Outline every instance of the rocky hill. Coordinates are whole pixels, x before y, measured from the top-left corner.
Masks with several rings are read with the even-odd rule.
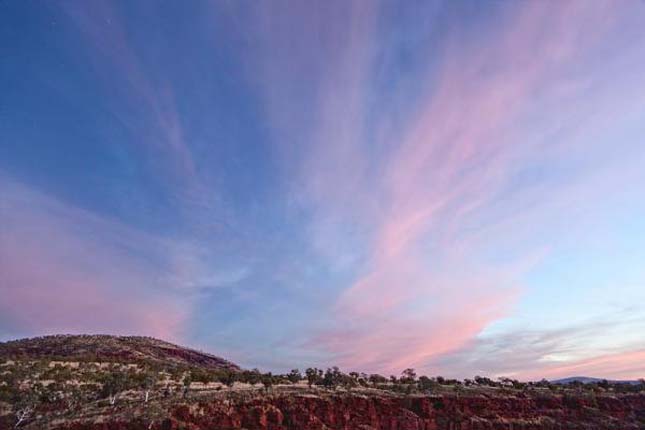
[[[107,363],[114,362],[130,364],[145,363],[163,366],[197,366],[208,369],[224,369],[239,370],[238,366],[228,361],[213,355],[183,347],[167,342],[149,337],[132,336],[86,335],[53,335],[12,341],[0,343],[0,359],[41,360],[48,360],[66,362],[102,362]]]

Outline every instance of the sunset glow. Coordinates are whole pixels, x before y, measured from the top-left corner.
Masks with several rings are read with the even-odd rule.
[[[244,366],[279,371],[316,365],[396,375],[409,366],[427,374],[462,378],[477,375],[538,379],[581,375],[618,379],[645,377],[645,31],[644,1],[569,1],[267,2],[0,2],[0,340],[54,333],[147,334],[216,353]]]

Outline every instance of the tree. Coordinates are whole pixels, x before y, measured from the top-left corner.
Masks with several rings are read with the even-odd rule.
[[[32,390],[20,391],[16,400],[15,410],[16,422],[13,428],[18,428],[34,411],[37,400],[37,396],[35,391]]]
[[[14,428],[18,428],[23,421],[32,413],[33,409],[33,407],[29,406],[18,409],[16,412],[16,418],[17,420],[15,424]]]
[[[180,382],[182,378],[183,375],[183,371],[179,368],[178,367],[174,367],[169,370],[171,380],[176,382]]]
[[[126,388],[126,377],[124,373],[119,370],[113,370],[104,377],[103,384],[102,393],[104,397],[107,396],[111,405],[114,405],[116,402],[118,394]]]
[[[353,371],[351,375],[342,374],[341,372],[340,378],[340,382],[345,388],[350,390],[358,385],[358,377],[359,377],[358,373],[354,372]]]
[[[262,375],[260,371],[256,368],[254,369],[249,371],[249,370],[244,371],[240,374],[239,375],[240,380],[243,382],[250,383],[248,384],[254,385],[260,382],[261,382]]]
[[[199,382],[203,384],[207,384],[211,382],[213,379],[213,375],[209,372],[207,370],[199,369],[194,369],[190,371],[191,379],[191,380],[195,382]]]
[[[292,369],[290,373],[287,375],[287,379],[293,384],[295,384],[299,382],[302,378],[302,374],[300,373],[299,369]]]
[[[262,383],[267,393],[271,390],[272,390],[273,384],[273,376],[271,372],[269,372],[262,375]]]
[[[417,376],[415,370],[412,368],[406,368],[402,373],[401,382],[410,384],[415,382]]]
[[[362,386],[367,387],[368,385],[368,380],[369,376],[365,373],[360,373],[358,380],[358,383]]]
[[[307,379],[308,385],[311,389],[312,385],[314,385],[319,383],[322,379],[322,370],[315,368],[308,368],[305,373]]]
[[[499,377],[498,380],[500,385],[505,386],[503,387],[523,388],[523,384],[521,383],[517,380],[507,377]]]
[[[237,379],[238,381],[237,373],[230,370],[225,370],[220,374],[219,378],[220,382],[221,382],[228,387],[232,387],[236,381]]]
[[[191,386],[192,381],[190,373],[183,377],[183,385],[184,387],[183,396],[186,397],[190,389],[190,384]]]
[[[144,376],[141,382],[141,387],[144,391],[144,403],[147,403],[149,399],[149,395],[150,391],[154,388],[157,382],[158,378],[157,372],[147,371]]]
[[[59,394],[64,397],[66,405],[68,410],[73,410],[81,406],[87,400],[88,394],[95,394],[98,390],[98,386],[94,384],[90,384],[77,387],[67,388],[67,392],[65,394],[61,393]]]
[[[148,425],[146,429],[151,430],[156,427],[155,424],[162,421],[165,414],[165,410],[157,403],[153,403],[147,407],[146,415],[148,418]]]
[[[479,376],[475,376],[474,380],[478,385],[483,386],[492,386],[490,387],[496,386],[495,382],[490,379],[491,378]]]
[[[423,391],[427,391],[431,390],[435,388],[437,384],[434,380],[424,375],[423,375],[418,378],[419,389]]]
[[[383,384],[387,383],[388,379],[385,377],[379,374],[371,374],[368,379],[369,379],[370,384],[371,382],[375,389],[376,387],[377,389],[378,384]]]
[[[343,374],[337,366],[327,369],[323,377],[322,384],[327,388],[335,389],[337,386],[343,382]]]

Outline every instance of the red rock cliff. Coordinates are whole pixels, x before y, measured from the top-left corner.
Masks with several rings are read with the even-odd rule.
[[[313,396],[309,395],[268,397],[236,402],[217,400],[175,406],[169,418],[155,423],[150,428],[169,430],[194,430],[237,429],[260,430],[466,430],[493,429],[523,430],[554,429],[645,429],[645,394],[614,396],[475,396],[369,397],[354,395]],[[150,423],[142,419],[127,421],[110,421],[102,423],[67,423],[59,430],[130,430],[149,429]]]

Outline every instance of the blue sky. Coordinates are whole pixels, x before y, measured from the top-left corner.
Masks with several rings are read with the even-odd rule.
[[[217,353],[247,366],[279,371],[296,367],[341,365],[344,369],[396,373],[407,367],[445,376],[502,375],[530,378],[567,376],[573,373],[612,378],[633,378],[645,376],[645,314],[638,304],[645,301],[645,142],[645,49],[642,44],[645,5],[639,1],[493,2],[190,2],[9,2],[0,4],[0,337],[4,339],[50,333],[149,334]]]

